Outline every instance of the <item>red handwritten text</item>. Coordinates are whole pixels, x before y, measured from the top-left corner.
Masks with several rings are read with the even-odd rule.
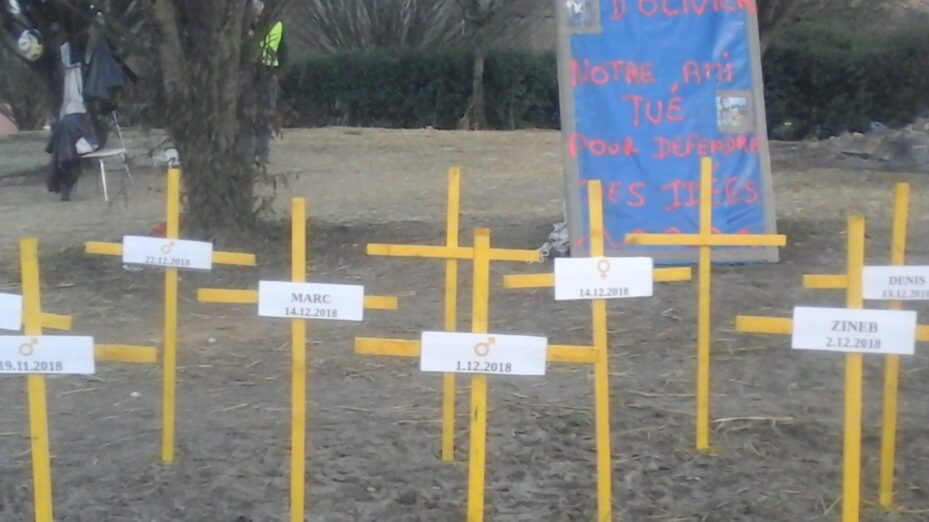
[[[653,70],[653,64],[649,62],[638,63],[624,60],[614,60],[602,63],[592,64],[587,58],[581,62],[575,59],[571,61],[572,79],[572,85],[576,87],[581,84],[588,83],[602,85],[612,82],[618,82],[628,84],[652,84],[656,82]]]
[[[641,14],[647,16],[654,16],[661,15],[669,17],[676,17],[686,15],[702,16],[708,12],[733,12],[743,10],[753,14],[757,12],[756,0],[638,0],[638,9]]]
[[[669,138],[665,137],[656,137],[655,140],[658,147],[654,155],[654,159],[685,158],[694,156],[723,155],[731,155],[738,152],[746,152],[750,154],[758,154],[761,145],[758,137],[741,134],[717,139],[705,137],[697,133],[691,133],[684,137]]]
[[[661,100],[651,100],[639,95],[630,94],[622,97],[623,100],[632,104],[634,113],[633,120],[633,125],[637,127],[642,123],[643,119],[654,125],[659,125],[665,122],[674,122],[676,123],[684,121],[684,117],[682,109],[683,97],[679,96],[674,96],[667,101]],[[672,89],[672,93],[676,93],[677,87],[676,84]]]
[[[753,180],[744,180],[737,176],[729,176],[721,183],[714,177],[713,200],[713,206],[720,206],[750,205],[759,201],[760,196]],[[678,179],[663,186],[661,192],[670,192],[672,196],[672,202],[664,209],[669,212],[684,208],[691,208],[699,205],[699,181],[689,181]]]
[[[578,132],[574,132],[570,137],[568,141],[568,145],[569,153],[572,158],[577,158],[581,152],[586,152],[595,156],[633,156],[639,153],[634,141],[632,137],[626,137],[620,142],[608,142],[603,139],[591,139]]]
[[[611,16],[611,20],[617,21],[621,20],[625,16],[626,10],[626,0],[612,0],[613,4],[613,12]]]
[[[702,63],[692,60],[684,63],[682,70],[684,83],[702,84],[704,81],[722,83],[732,82],[734,78],[734,67],[732,62],[706,62]],[[723,53],[723,59],[728,59],[728,53]]]
[[[629,183],[621,181],[611,181],[606,185],[607,189],[607,201],[613,204],[639,208],[646,205],[646,198],[642,192],[646,187],[646,183],[641,181]],[[589,180],[585,179],[581,179],[578,183],[582,186],[586,186]]]

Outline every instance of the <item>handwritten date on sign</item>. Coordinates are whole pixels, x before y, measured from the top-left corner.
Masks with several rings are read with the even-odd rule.
[[[929,300],[929,266],[866,266],[863,273],[863,285],[864,299],[871,300]]]
[[[212,270],[212,264],[213,244],[206,242],[135,236],[124,236],[123,241],[123,263],[193,270]]]
[[[0,293],[0,330],[4,330],[19,331],[22,323],[22,296],[11,294]]]
[[[547,338],[542,337],[450,332],[423,332],[420,367],[421,371],[428,372],[540,376],[546,373]]]
[[[796,307],[793,316],[793,327],[792,348],[799,350],[815,350],[860,353],[913,355],[914,351],[917,323],[917,313],[912,311],[802,307]]]
[[[646,257],[630,257],[626,258],[555,258],[555,300],[606,299],[641,297],[653,296],[653,259]]]
[[[0,336],[0,374],[94,374],[95,368],[93,337],[63,336]]]
[[[259,315],[265,317],[354,321],[362,321],[364,310],[364,286],[347,285],[304,283],[261,281],[259,285]]]

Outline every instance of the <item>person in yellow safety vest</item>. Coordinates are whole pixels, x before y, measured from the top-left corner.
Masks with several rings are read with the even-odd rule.
[[[283,37],[283,21],[277,21],[271,28],[265,38],[260,45],[260,60],[263,65],[270,68],[276,69],[280,68],[281,64],[279,53],[282,47]]]
[[[270,158],[270,142],[276,127],[277,112],[276,108],[278,95],[280,90],[278,71],[286,62],[286,44],[284,40],[284,23],[278,19],[270,28],[266,35],[258,44],[258,68],[256,72],[254,92],[248,93],[246,104],[246,113],[251,124],[248,160],[253,161],[258,165],[268,165]],[[264,3],[260,0],[252,0],[250,4],[251,35],[259,25],[264,9]]]

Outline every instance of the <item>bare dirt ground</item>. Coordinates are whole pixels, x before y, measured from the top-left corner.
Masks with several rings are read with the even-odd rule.
[[[401,295],[399,312],[368,312],[365,324],[310,324],[308,521],[463,521],[467,479],[466,388],[459,395],[458,463],[448,466],[438,461],[439,377],[419,373],[415,361],[358,357],[351,352],[357,334],[415,338],[421,330],[441,327],[442,262],[366,258],[365,242],[439,243],[444,234],[445,170],[453,164],[464,167],[462,228],[467,242],[475,225],[492,227],[495,246],[538,248],[561,215],[561,172],[557,132],[466,133],[329,128],[291,131],[275,147],[273,171],[290,174],[290,183],[278,191],[282,213],[292,195],[309,197],[312,280],[364,284],[370,293]],[[696,291],[691,282],[660,285],[653,299],[611,303],[611,371],[616,519],[626,521],[790,522],[839,520],[843,364],[841,356],[790,352],[787,339],[741,335],[732,330],[736,313],[787,315],[794,304],[837,305],[841,293],[802,291],[801,274],[841,271],[843,264],[845,214],[863,212],[869,217],[869,258],[887,262],[891,191],[897,180],[913,183],[910,262],[927,262],[929,186],[924,175],[820,167],[811,154],[787,144],[773,145],[779,228],[791,238],[777,265],[717,268],[714,281],[713,456],[693,452],[693,388]],[[261,267],[182,276],[178,462],[160,466],[160,372],[156,366],[99,365],[97,376],[48,379],[56,520],[64,521],[186,521],[261,522],[287,519],[289,422],[289,332],[286,321],[260,320],[249,306],[202,305],[194,301],[198,287],[255,288],[259,278],[287,278],[285,224],[258,249]],[[72,202],[63,204],[44,190],[40,174],[0,177],[0,291],[18,291],[17,239],[28,234],[40,238],[45,309],[74,315],[76,334],[94,335],[98,341],[156,345],[161,339],[161,279],[155,271],[125,272],[117,260],[83,255],[81,243],[147,232],[162,212],[163,175],[140,159],[128,191],[128,204],[104,205],[89,171]],[[554,364],[545,378],[494,378],[491,382],[487,503],[488,521],[593,521],[595,508],[592,380],[589,368]],[[863,473],[864,521],[929,521],[929,449],[925,446],[929,363],[924,351],[904,361],[897,485],[898,513],[875,508],[880,426],[880,360],[867,361]],[[581,303],[554,303],[550,291],[502,290],[501,275],[552,268],[499,264],[494,267],[491,317],[493,331],[548,335],[555,343],[589,343],[589,308]],[[30,453],[23,378],[0,378],[0,521],[31,520]],[[5,174],[45,163],[42,136],[22,135],[0,141]],[[157,137],[131,132],[134,155],[157,142]],[[469,310],[467,265],[462,270],[460,310]]]

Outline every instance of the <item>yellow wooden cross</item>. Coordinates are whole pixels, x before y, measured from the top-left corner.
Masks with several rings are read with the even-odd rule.
[[[466,259],[473,259],[472,304],[472,333],[487,333],[489,320],[490,266],[492,261],[539,261],[539,251],[530,250],[492,249],[490,229],[476,229],[474,236],[474,246],[453,248],[379,245],[369,245],[369,254]],[[471,387],[468,498],[467,522],[482,522],[484,518],[487,412],[487,375],[475,374],[471,376]],[[377,338],[356,338],[354,351],[358,354],[417,358],[421,355],[421,340],[413,340]],[[591,364],[597,362],[598,352],[590,347],[578,346],[548,346],[547,360],[551,362],[571,362]]]
[[[415,257],[445,260],[444,330],[451,332],[457,330],[458,271],[458,261],[474,259],[474,249],[459,245],[460,181],[460,168],[451,168],[448,173],[446,240],[445,246],[368,244],[367,255],[402,257]],[[441,455],[444,462],[454,461],[455,414],[456,410],[456,377],[454,373],[443,374]],[[501,249],[491,249],[491,261],[541,262],[541,255],[536,251],[524,251]]]
[[[163,412],[162,457],[163,463],[173,463],[175,456],[176,380],[177,356],[178,294],[178,268],[165,268],[164,328],[163,353]],[[179,169],[170,168],[167,175],[166,214],[166,239],[180,239],[180,183],[181,174]],[[212,252],[212,263],[219,264],[241,266],[256,266],[256,260],[253,254],[222,252]],[[119,243],[87,242],[85,246],[86,253],[100,255],[123,256],[123,245]]]
[[[898,389],[900,366],[900,356],[895,354],[887,354],[884,360],[884,382],[883,413],[879,493],[879,502],[882,507],[889,508],[893,506],[893,490],[895,466],[895,447],[897,427],[898,401]],[[891,249],[891,265],[900,266],[905,264],[910,186],[906,183],[898,183],[895,188]],[[847,275],[808,275],[803,278],[804,287],[812,289],[848,289],[848,279]],[[898,310],[902,308],[901,301],[891,301],[888,308]]]
[[[844,436],[843,451],[843,522],[858,522],[860,509],[860,475],[862,388],[862,353],[850,353],[846,355]],[[860,216],[851,216],[848,221],[847,273],[839,276],[805,276],[804,280],[807,287],[822,288],[846,288],[846,305],[850,310],[863,308],[862,274],[865,254],[865,219]],[[741,332],[792,335],[792,319],[770,317],[738,316],[736,320],[736,329]],[[929,327],[918,326],[916,340],[923,342],[929,341]]]
[[[35,518],[36,522],[53,522],[53,510],[46,389],[44,374],[28,374],[27,387],[32,455]],[[24,335],[31,337],[42,335],[44,327],[66,330],[71,328],[71,317],[49,314],[42,312],[37,239],[24,237],[20,242],[20,259],[22,279]],[[138,363],[156,363],[156,349],[152,347],[117,345],[94,345],[94,356],[97,361]]]
[[[721,234],[713,234],[712,229],[713,192],[712,188],[713,168],[712,158],[704,157],[701,162],[700,187],[700,214],[698,234],[627,234],[626,241],[631,244],[658,246],[690,246],[699,248],[698,269],[698,314],[696,400],[696,446],[699,451],[708,451],[710,447],[709,440],[711,321],[711,255],[713,247],[740,247],[785,246],[787,239],[785,235]]]
[[[609,400],[608,343],[606,299],[596,299],[591,301],[592,312],[593,346],[573,347],[577,349],[593,350],[596,355],[594,363],[595,421],[596,426],[598,522],[609,522],[613,521],[612,510],[612,497],[611,430]],[[591,257],[603,257],[605,253],[604,242],[602,186],[600,180],[592,180],[587,184],[590,227],[590,239]],[[540,274],[512,275],[504,276],[504,287],[512,289],[523,288],[551,288],[555,286],[554,273]],[[691,280],[692,272],[688,266],[682,268],[661,268],[653,270],[654,280],[663,282]]]
[[[291,479],[290,506],[290,522],[303,522],[305,511],[305,495],[306,459],[305,455],[306,435],[306,379],[307,369],[306,346],[306,319],[291,319],[292,373]],[[306,201],[302,198],[295,198],[292,202],[292,268],[292,282],[306,282]],[[259,292],[254,290],[198,289],[198,301],[209,303],[240,304],[257,304],[259,300]],[[364,309],[393,310],[397,309],[397,298],[393,296],[364,296]]]

